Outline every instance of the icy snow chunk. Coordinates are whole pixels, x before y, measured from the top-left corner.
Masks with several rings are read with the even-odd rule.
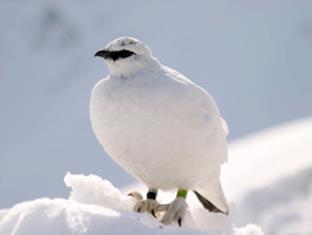
[[[130,210],[134,207],[134,202],[132,198],[124,195],[108,181],[104,180],[100,177],[95,175],[91,175],[87,176],[83,175],[74,175],[68,172],[65,176],[64,179],[66,186],[71,188],[70,199],[78,202],[97,205],[114,209],[121,210]]]

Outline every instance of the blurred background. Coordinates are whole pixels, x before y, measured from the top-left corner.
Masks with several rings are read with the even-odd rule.
[[[94,53],[114,38],[125,35],[137,37],[148,45],[156,57],[163,63],[178,70],[211,93],[215,98],[223,115],[230,127],[230,141],[279,124],[312,115],[312,1],[291,0],[258,1],[254,0],[182,1],[176,0],[163,2],[157,1],[118,1],[46,0],[42,1],[2,0],[0,4],[0,103],[1,107],[0,124],[0,208],[8,207],[20,201],[46,196],[54,197],[67,196],[67,190],[62,181],[66,172],[100,175],[120,187],[135,181],[105,155],[90,128],[88,108],[90,91],[95,83],[106,75],[108,71],[103,61],[93,57]]]

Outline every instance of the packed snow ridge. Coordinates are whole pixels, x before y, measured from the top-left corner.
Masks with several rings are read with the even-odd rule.
[[[74,175],[67,173],[64,179],[66,185],[71,188],[69,199],[52,199],[44,198],[18,204],[9,210],[0,210],[0,235],[35,235],[39,234],[52,235],[65,235],[76,234],[98,235],[153,234],[207,234],[220,235],[218,234],[241,235],[263,235],[261,229],[255,225],[250,224],[242,228],[234,228],[229,218],[222,215],[208,213],[206,210],[198,208],[189,210],[185,225],[182,229],[177,226],[164,226],[157,220],[151,216],[146,214],[139,214],[131,211],[134,204],[133,199],[123,194],[108,181],[94,175],[85,176],[83,175]],[[210,224],[211,229],[205,229],[197,225],[193,217],[201,217],[202,220],[205,215]]]

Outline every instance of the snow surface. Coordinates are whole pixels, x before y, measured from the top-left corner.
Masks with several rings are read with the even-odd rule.
[[[255,1],[246,0],[186,1],[177,0],[165,1],[120,1],[47,0],[37,1],[1,0],[0,5],[0,113],[0,207],[9,207],[20,201],[46,196],[61,197],[66,196],[66,191],[61,182],[66,171],[88,174],[93,173],[109,179],[119,188],[135,181],[103,153],[90,128],[88,109],[90,90],[96,82],[107,74],[107,69],[103,62],[94,58],[94,53],[112,39],[124,35],[129,35],[139,38],[150,46],[154,54],[163,63],[178,70],[210,92],[215,98],[225,119],[230,123],[230,138],[237,138],[260,129],[312,114],[312,65],[312,0],[285,0]]]
[[[133,199],[126,196],[128,192],[135,190],[145,193],[145,188],[138,184],[127,187],[121,192],[108,181],[94,175],[90,176],[66,174],[64,180],[66,185],[71,189],[69,199],[52,199],[44,198],[18,204],[11,208],[0,210],[0,235],[65,234],[204,234],[237,234],[244,235],[251,234],[255,235],[262,234],[261,228],[266,235],[312,235],[312,150],[311,146],[312,134],[312,118],[310,118],[267,130],[235,142],[230,145],[230,155],[228,164],[223,167],[222,179],[225,191],[230,203],[230,215],[227,217],[221,214],[209,213],[203,209],[194,196],[190,193],[187,200],[189,207],[184,227],[182,229],[175,226],[164,227],[149,215],[133,213],[131,209],[134,204]],[[172,200],[175,194],[171,192],[159,192],[160,202],[168,202]]]
[[[31,235],[35,234],[56,235],[84,234],[93,235],[109,235],[113,234],[117,235],[132,234],[162,234],[166,235],[175,234],[180,234],[235,235],[263,235],[261,229],[255,225],[250,224],[243,228],[235,228],[223,218],[218,215],[210,215],[206,212],[210,217],[210,225],[217,224],[219,228],[207,229],[199,227],[192,221],[192,225],[187,225],[189,221],[185,221],[186,226],[183,229],[176,226],[164,226],[161,224],[150,215],[134,213],[130,211],[134,204],[133,199],[123,195],[109,182],[93,175],[88,176],[78,175],[71,175],[69,172],[65,177],[65,183],[72,189],[69,199],[52,199],[44,198],[18,204],[9,210],[0,211],[0,235]],[[200,211],[195,211],[194,216]]]

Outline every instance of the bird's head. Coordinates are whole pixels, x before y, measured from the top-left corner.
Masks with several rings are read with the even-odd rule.
[[[116,75],[125,74],[137,71],[137,70],[146,66],[149,62],[154,61],[154,58],[152,57],[150,49],[139,40],[131,37],[121,37],[112,41],[106,45],[106,47],[96,52],[95,56],[104,58],[111,74]]]

